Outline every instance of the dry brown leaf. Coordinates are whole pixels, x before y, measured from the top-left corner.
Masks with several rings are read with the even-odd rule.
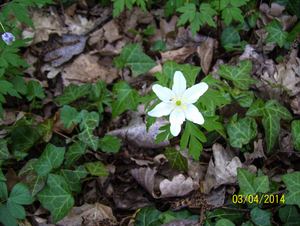
[[[97,61],[99,57],[95,55],[92,56],[88,54],[82,54],[76,58],[73,63],[70,64],[65,67],[62,73],[62,75],[64,86],[68,86],[70,83],[74,83],[80,85],[88,83],[92,83],[94,84],[100,79],[107,83],[111,83],[114,79],[118,77],[117,71],[118,71],[115,67],[111,66],[105,66],[99,65]]]
[[[26,63],[30,65],[30,68],[28,68],[23,72],[28,74],[32,77],[34,77],[34,74],[36,70],[36,68],[34,64],[37,62],[38,58],[31,54],[30,50],[28,49],[30,48],[28,48],[22,57],[26,62]]]
[[[197,47],[197,52],[200,58],[201,62],[200,61],[202,69],[202,70],[206,76],[208,74],[212,59],[214,50],[214,40],[210,38],[208,38],[204,43],[203,45]]]
[[[90,28],[95,24],[95,21],[89,20],[86,19],[88,18],[83,17],[79,14],[76,14],[72,17],[65,15],[65,24],[68,25],[68,29],[70,34],[79,35],[80,35],[85,31]]]
[[[104,32],[105,30],[104,35],[105,39],[110,43],[111,43],[123,37],[119,35],[119,31],[114,21],[115,20],[111,20],[111,21],[107,23],[103,26]]]
[[[63,226],[67,225],[80,226],[82,225],[82,221],[84,218],[85,225],[90,226],[94,225],[94,223],[108,218],[109,219],[116,221],[115,217],[113,215],[112,209],[109,207],[98,203],[90,204],[85,203],[85,204],[79,207],[74,206],[67,215],[61,220],[56,223],[57,226]]]
[[[157,129],[169,123],[164,117],[157,118],[155,123],[150,127],[148,132],[146,132],[146,125],[142,116],[145,115],[144,108],[144,103],[138,106],[138,111],[127,111],[131,118],[131,120],[128,126],[109,132],[108,135],[117,136],[123,145],[127,143],[133,146],[141,148],[163,148],[169,145],[169,140],[167,139],[162,142],[154,144],[157,135],[162,132]]]
[[[189,46],[191,47],[183,47],[179,49],[170,51],[162,52],[160,52],[161,54],[162,59],[162,63],[164,63],[168,60],[171,60],[177,62],[175,63],[183,64],[187,57],[188,57],[194,53],[198,49],[194,46]]]
[[[224,204],[225,202],[225,200],[226,186],[223,185],[221,186],[217,189],[213,190],[210,195],[206,196],[207,201],[212,205],[215,206],[220,206]]]
[[[87,37],[75,35],[71,35],[67,34],[69,35],[63,35],[62,37],[56,36],[55,36],[45,44],[51,49],[52,48],[55,50],[46,53],[44,57],[44,61],[51,61],[51,65],[55,67],[57,67],[61,65],[71,59],[73,56],[81,53],[85,47],[85,43],[87,39]]]
[[[40,69],[43,74],[47,74],[47,78],[50,79],[52,79],[63,70],[63,67],[54,67],[49,64],[50,63],[46,63],[40,68],[42,69]]]
[[[99,29],[95,31],[89,35],[90,37],[89,41],[88,42],[89,45],[91,46],[101,41],[104,33],[103,28]]]
[[[222,145],[218,143],[214,144],[212,150],[213,148],[214,161],[211,159],[208,166],[207,173],[205,177],[205,181],[203,181],[203,186],[204,192],[205,194],[209,194],[211,189],[213,188],[217,188],[221,185],[227,183],[225,184],[235,183],[237,180],[237,168],[243,166],[240,160],[236,155],[235,157],[231,150],[225,150]],[[231,157],[234,156],[233,158]]]
[[[265,154],[264,153],[262,140],[261,138],[258,142],[254,141],[254,151],[251,153],[246,153],[244,154],[245,158],[245,162],[244,163],[245,165],[249,165],[257,158],[266,158]]]
[[[154,167],[154,169],[152,169],[148,167],[146,168],[138,168],[129,170],[130,173],[137,182],[139,184],[143,186],[149,193],[149,194],[153,195],[154,191],[153,191],[155,180],[155,175],[157,171]]]

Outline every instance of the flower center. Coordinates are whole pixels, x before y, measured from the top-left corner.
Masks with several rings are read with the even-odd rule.
[[[178,96],[174,96],[171,101],[171,106],[173,110],[178,111],[184,111],[186,109],[187,105],[187,101],[186,97],[185,97],[182,95],[176,95]]]

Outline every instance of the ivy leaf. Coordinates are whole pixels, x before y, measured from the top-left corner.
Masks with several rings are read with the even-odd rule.
[[[294,142],[294,146],[296,150],[300,151],[300,120],[294,120],[296,121],[292,121],[291,126],[292,130],[292,134],[295,141]]]
[[[70,186],[72,192],[79,193],[81,190],[81,183],[80,179],[84,178],[86,177],[88,173],[83,165],[82,165],[78,167],[75,167],[75,170],[70,170],[62,169],[59,174],[65,178]]]
[[[1,222],[6,226],[18,226],[18,222],[17,219],[12,216],[8,211],[6,207],[2,204],[0,204],[0,222]]]
[[[227,129],[228,134],[230,139],[230,143],[233,147],[242,148],[242,146],[248,144],[257,134],[257,125],[254,118],[247,117],[243,118],[239,118],[237,121],[237,112],[236,114],[232,116],[229,122]]]
[[[29,101],[30,101],[34,98],[36,97],[42,99],[46,98],[45,97],[45,94],[43,89],[41,85],[37,82],[32,80],[28,82],[27,89],[27,94],[26,96]]]
[[[109,176],[109,172],[105,169],[105,165],[100,161],[96,162],[94,162],[84,163],[84,165],[90,174],[94,176],[105,177]]]
[[[119,140],[116,136],[106,135],[105,135],[103,139],[99,141],[99,148],[104,152],[108,152],[115,153],[119,151],[121,144]]]
[[[130,66],[133,73],[134,77],[136,77],[141,74],[148,72],[151,69],[157,65],[158,64],[149,57],[149,56],[142,52],[140,43],[136,43],[134,44],[130,44],[125,46],[122,50],[120,56],[114,59],[112,63],[118,67],[119,68]]]
[[[37,195],[37,197],[43,206],[45,208],[50,211],[52,216],[53,216],[53,223],[55,223],[63,218],[67,215],[74,205],[74,199],[72,195],[70,187],[65,178],[59,175],[52,174],[48,174],[48,177],[47,184]]]
[[[40,157],[35,163],[33,166],[33,167],[40,177],[41,176],[46,176],[52,169],[56,169],[57,168],[62,164],[64,157],[65,151],[65,147],[57,147],[54,145],[50,143],[49,142],[44,151]]]
[[[297,23],[297,24],[292,30],[286,40],[286,41],[290,42],[288,41],[294,41],[300,33],[300,22]],[[299,4],[300,2],[300,0],[299,0]],[[299,43],[298,44],[299,46]]]
[[[288,32],[282,30],[282,27],[280,23],[277,19],[273,19],[270,23],[265,26],[264,29],[268,31],[268,35],[265,41],[266,42],[275,42],[280,46],[278,47],[283,47],[289,34],[288,33]]]
[[[231,221],[227,219],[221,219],[220,221],[219,219],[215,225],[216,226],[235,226],[235,224]]]
[[[112,118],[114,118],[119,115],[123,113],[124,111],[129,109],[132,110],[136,111],[139,101],[139,95],[136,89],[131,89],[130,85],[124,81],[119,82],[113,86],[113,91],[118,93],[117,94],[117,100],[114,101],[112,105]]]
[[[68,130],[72,124],[72,122],[75,122],[80,123],[81,121],[81,116],[78,111],[74,108],[68,105],[66,105],[62,108],[60,116],[62,121],[64,125]]]
[[[159,50],[163,51],[163,52],[167,50],[166,48],[166,44],[163,40],[159,40],[155,42],[153,46],[152,51],[156,52],[154,51],[159,51]]]
[[[100,101],[105,95],[107,90],[106,87],[107,85],[103,80],[99,79],[96,84],[95,83],[92,87],[92,89],[88,95],[88,99],[89,99],[96,102],[96,101]]]
[[[17,128],[11,132],[11,136],[13,141],[12,148],[13,151],[25,152],[31,148],[39,139],[40,138],[38,134],[31,126],[27,125],[23,126],[21,126]],[[41,130],[37,127],[36,126],[37,131],[41,134]]]
[[[202,131],[199,130],[193,123],[188,120],[186,121],[185,130],[180,141],[181,149],[182,150],[184,150],[187,146],[188,142],[188,140],[190,144],[194,144],[189,146],[189,150],[188,154],[190,155],[192,153],[194,159],[197,161],[199,160],[200,154],[203,149],[203,147],[200,141],[202,142],[206,142],[206,138]]]
[[[26,176],[26,183],[28,187],[30,194],[32,197],[36,196],[37,193],[41,190],[42,190],[45,185],[45,178],[41,176],[38,175],[33,166],[37,160],[38,159],[35,158],[31,159],[24,165],[20,171],[18,177],[27,175]]]
[[[66,154],[66,160],[65,164],[66,168],[70,168],[73,164],[74,163],[85,153],[88,147],[88,145],[81,141],[78,141],[71,146]]]
[[[268,176],[255,177],[255,175],[248,171],[242,168],[237,168],[237,175],[238,181],[240,188],[239,195],[241,195],[244,197],[246,197],[246,195],[253,195],[253,196],[259,192],[265,193],[269,192],[270,188],[269,187],[269,181]]]
[[[76,100],[77,99],[82,97],[90,93],[92,85],[89,82],[88,84],[80,86],[79,86],[75,84],[71,84],[66,88],[61,96],[54,99],[54,101],[59,102],[59,105],[60,107],[68,104]]]
[[[222,33],[221,40],[221,45],[225,48],[227,52],[235,50],[242,50],[245,48],[242,46],[247,45],[247,41],[246,44],[244,40],[242,43],[238,32],[238,30],[232,25],[230,25],[225,27]]]
[[[224,64],[220,64],[219,68],[220,68],[216,73],[226,79],[233,81],[234,86],[241,89],[249,89],[248,85],[258,83],[258,81],[254,79],[249,75],[252,71],[252,64],[250,60],[244,60],[246,61],[241,61],[235,66],[229,66]]]
[[[87,120],[92,119],[97,121],[96,127],[100,126],[99,125],[99,120],[100,122],[99,115],[96,111],[95,113],[95,111],[89,112],[86,110],[82,110],[80,113],[82,120],[79,126],[81,131],[82,130],[85,128],[85,124]]]
[[[7,146],[7,141],[4,139],[0,139],[0,159],[4,159],[3,160],[11,158],[11,154],[10,154],[8,149]]]
[[[170,165],[172,169],[180,169],[185,171],[188,172],[188,164],[187,160],[180,152],[175,149],[171,147],[167,147],[165,151],[164,152],[165,157],[167,158]]]
[[[259,209],[260,208],[256,207],[250,211],[252,221],[257,225],[268,226],[272,226],[270,220],[272,213],[268,211]]]
[[[259,98],[252,104],[250,108],[247,112],[246,115],[251,116],[261,116],[263,117],[262,122],[265,129],[266,134],[267,146],[269,152],[274,145],[279,134],[280,130],[280,119],[288,120],[292,120],[292,116],[288,110],[284,107],[278,103],[278,101],[273,99],[268,101],[264,104],[263,98]]]
[[[293,205],[287,205],[279,209],[279,214],[280,220],[285,224],[283,225],[290,226],[295,225],[300,225],[300,215],[297,211],[296,207]]]
[[[284,195],[284,200],[285,198],[284,204],[288,204],[292,205],[294,204],[298,205],[299,208],[300,206],[300,172],[295,172],[287,174],[286,174],[282,176],[281,177],[283,181],[286,185],[287,186],[286,189],[287,191],[288,189],[289,193]]]
[[[24,182],[19,182],[21,183],[16,184],[13,188],[8,199],[9,200],[15,203],[23,205],[27,205],[31,204],[35,201],[35,197],[31,197],[27,186]]]
[[[86,144],[90,146],[94,151],[96,151],[98,147],[98,144],[99,138],[93,135],[93,130],[95,129],[97,122],[97,121],[93,119],[88,119],[85,124],[85,128],[78,136],[78,138]]]
[[[13,202],[9,200],[8,200],[6,204],[7,208],[9,212],[14,218],[23,219],[26,217],[26,213],[24,207],[21,205]]]
[[[136,216],[137,219],[139,219],[139,225],[157,226],[161,225],[161,222],[159,220],[159,216],[161,213],[160,211],[155,208],[155,206],[144,206],[146,207],[142,207]]]
[[[42,131],[42,135],[43,139],[45,142],[49,142],[52,137],[52,128],[54,121],[53,119],[46,119],[45,121],[39,124],[40,127]]]

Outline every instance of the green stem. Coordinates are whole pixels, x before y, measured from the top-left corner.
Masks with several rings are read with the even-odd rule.
[[[0,21],[0,24],[4,32],[6,32],[4,28],[4,27]]]
[[[72,123],[77,132],[80,133],[80,132],[77,127],[72,120]]]
[[[34,97],[33,101],[32,101],[29,113],[30,115],[32,110],[34,103],[35,105],[35,98],[37,97]]]

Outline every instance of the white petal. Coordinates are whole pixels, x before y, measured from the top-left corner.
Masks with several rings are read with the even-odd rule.
[[[160,100],[165,101],[170,101],[170,99],[171,99],[176,95],[168,88],[160,86],[162,85],[156,84],[152,86],[152,89],[156,94]]]
[[[192,104],[188,104],[186,109],[185,110],[185,116],[188,120],[198,124],[201,125],[204,123],[204,119],[202,115],[199,111],[197,107]]]
[[[167,115],[169,115],[171,112],[172,111],[171,104],[170,102],[162,102],[158,104],[154,109],[149,112],[148,111],[148,115],[152,116],[153,117],[159,117]]]
[[[185,116],[183,112],[182,111],[178,112],[179,111],[173,111],[170,115],[171,130],[171,134],[174,136],[177,136],[179,133],[181,129],[181,126],[185,119]]]
[[[176,96],[177,95],[183,94],[186,89],[186,80],[182,73],[180,71],[176,71],[174,75],[173,86],[172,85],[172,90]]]
[[[207,91],[208,87],[208,86],[205,82],[201,82],[201,83],[195,85],[189,88],[184,92],[183,96],[187,98],[188,102],[186,103],[190,104],[195,103],[199,98],[202,95]]]

